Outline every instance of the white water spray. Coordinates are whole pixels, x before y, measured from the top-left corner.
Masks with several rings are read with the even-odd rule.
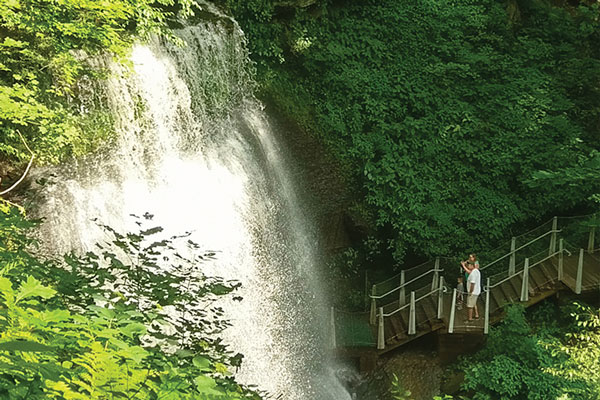
[[[203,247],[217,252],[217,261],[207,264],[203,273],[241,281],[243,302],[226,302],[223,306],[232,325],[224,333],[225,342],[246,357],[236,379],[246,384],[252,384],[278,398],[289,400],[343,400],[351,398],[337,380],[328,361],[327,313],[318,277],[318,237],[304,212],[281,149],[260,105],[252,96],[252,82],[247,73],[247,55],[242,34],[235,25],[216,22],[183,29],[179,33],[189,46],[181,48],[158,42],[134,47],[131,57],[133,72],[108,62],[112,76],[100,86],[81,82],[79,101],[83,112],[100,103],[111,111],[119,137],[108,153],[59,171],[56,184],[43,188],[44,200],[39,212],[46,219],[40,230],[45,246],[59,252],[90,249],[103,235],[92,220],[96,218],[120,231],[135,229],[130,214],[140,215],[146,212],[156,215],[154,221],[172,235],[192,231],[191,239]]]

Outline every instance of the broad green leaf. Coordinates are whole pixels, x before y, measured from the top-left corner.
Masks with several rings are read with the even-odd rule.
[[[36,279],[31,275],[27,277],[27,282],[22,283],[20,287],[16,297],[16,301],[27,299],[27,298],[37,296],[47,299],[55,295],[56,294],[56,290],[43,285]]]
[[[202,356],[195,356],[192,360],[193,364],[199,369],[204,372],[209,371],[210,369],[211,361],[208,359]]]
[[[14,292],[12,287],[12,283],[9,279],[4,277],[0,277],[0,292],[9,306],[14,302]]]
[[[88,307],[90,308],[89,309],[95,312],[99,317],[106,318],[107,320],[111,320],[115,318],[116,314],[114,310],[109,308],[92,305]]]
[[[208,394],[217,394],[222,393],[218,391],[214,390],[217,385],[214,379],[205,375],[201,375],[193,379],[196,385],[196,389],[201,393]]]
[[[144,350],[141,346],[131,346],[130,347],[118,351],[117,354],[125,358],[131,359],[137,363],[141,363],[143,359],[149,355],[148,351]]]
[[[52,323],[65,321],[70,318],[71,314],[68,310],[62,310],[58,309],[56,310],[40,312],[39,319],[45,322],[52,322]]]
[[[175,353],[178,357],[183,358],[187,358],[192,357],[194,356],[194,352],[191,351],[186,349],[177,349]],[[173,343],[176,345],[179,343],[175,342]]]
[[[140,323],[131,323],[118,329],[123,333],[123,334],[130,338],[134,338],[134,335],[137,336],[145,334],[147,330],[144,324]]]
[[[47,299],[53,297],[57,292],[53,289],[45,286],[41,284],[38,280],[31,276],[28,276],[26,282],[22,283],[18,291],[15,302],[32,297],[36,297],[38,296]]]

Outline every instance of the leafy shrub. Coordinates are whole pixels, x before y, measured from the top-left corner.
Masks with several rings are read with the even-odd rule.
[[[2,0],[0,4],[0,28],[3,34],[0,43],[0,139],[0,156],[12,164],[28,159],[29,155],[24,148],[16,131],[20,131],[36,154],[39,162],[56,162],[67,156],[74,155],[93,148],[98,142],[94,135],[110,135],[113,126],[100,115],[79,117],[80,110],[72,110],[73,85],[84,72],[97,79],[103,71],[90,71],[82,56],[82,50],[88,57],[100,53],[112,54],[119,58],[124,56],[135,38],[156,34],[173,38],[167,24],[192,12],[193,0],[123,0],[98,2],[94,0],[68,0],[57,2],[38,0]],[[87,120],[95,118],[95,124]]]
[[[208,397],[234,399],[249,398],[258,399],[258,395],[235,383],[229,371],[231,366],[239,366],[242,356],[230,353],[216,336],[227,323],[221,320],[222,311],[212,305],[217,297],[231,292],[238,284],[204,276],[200,270],[201,264],[210,260],[211,254],[198,254],[198,246],[190,241],[185,242],[195,257],[187,259],[176,251],[185,237],[156,239],[162,230],[157,227],[123,235],[105,226],[113,241],[100,246],[98,255],[90,252],[81,257],[68,255],[66,264],[38,260],[26,251],[33,243],[25,232],[32,224],[13,208],[2,204],[0,218],[0,257],[6,262],[0,273],[0,397],[15,399],[120,399],[195,399]]]
[[[600,73],[598,5],[580,3],[579,8],[560,8],[543,1],[511,2],[513,9],[507,10],[505,3],[487,0],[462,0],[457,2],[388,0],[359,2],[319,1],[309,7],[278,7],[274,1],[228,2],[249,38],[249,46],[259,66],[258,75],[263,84],[263,95],[300,126],[323,139],[345,169],[355,195],[356,206],[348,210],[356,220],[367,224],[400,263],[408,252],[426,256],[451,255],[471,249],[493,248],[514,229],[576,206],[591,206],[588,198],[599,191],[594,151],[598,150],[597,126],[600,94],[597,79]],[[269,4],[258,16],[254,10],[260,4]],[[276,54],[261,50],[269,47],[281,48]],[[586,168],[585,176],[577,172]]]
[[[586,399],[597,398],[600,394],[600,353],[598,349],[600,338],[600,315],[599,310],[576,302],[559,309],[555,305],[547,304],[538,309],[527,319],[523,306],[515,305],[508,307],[505,320],[497,327],[492,328],[486,347],[474,355],[466,358],[459,364],[465,375],[464,389],[471,393],[473,399]]]

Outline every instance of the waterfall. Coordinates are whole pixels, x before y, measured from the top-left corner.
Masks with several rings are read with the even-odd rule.
[[[230,348],[245,355],[243,366],[235,375],[241,383],[255,385],[275,398],[290,400],[342,400],[351,398],[338,381],[329,359],[326,304],[319,278],[319,239],[299,194],[301,190],[292,179],[285,153],[260,103],[252,96],[253,86],[243,34],[232,20],[223,17],[221,21],[203,23],[176,32],[187,44],[184,48],[157,40],[133,46],[129,69],[103,58],[90,61],[111,71],[105,81],[81,80],[76,101],[83,114],[99,107],[109,111],[118,135],[107,151],[50,171],[38,171],[38,176],[54,176],[53,183],[39,189],[42,195],[38,212],[45,219],[40,229],[43,246],[58,253],[89,250],[104,235],[92,220],[96,218],[117,230],[128,231],[135,228],[129,214],[152,213],[155,222],[172,235],[191,231],[191,239],[217,254],[216,261],[206,264],[205,274],[237,280],[243,285],[238,293],[244,301],[223,300],[224,315],[232,324],[222,334]]]

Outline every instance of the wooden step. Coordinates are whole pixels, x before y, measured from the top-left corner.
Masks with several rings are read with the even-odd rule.
[[[385,342],[389,344],[394,343],[401,341],[406,338],[407,334],[404,331],[405,328],[401,325],[400,320],[394,316],[391,317],[386,320],[385,338]]]
[[[516,297],[515,301],[520,301],[522,282],[523,278],[519,276],[517,276],[510,280],[511,284],[515,291],[517,296]]]
[[[558,270],[557,265],[555,266],[554,262],[555,258],[549,260],[544,262],[540,265],[540,269],[543,274],[545,278],[546,282],[555,283],[558,279]],[[558,260],[555,261],[558,262]]]
[[[389,335],[392,336],[396,335],[399,333],[403,332],[408,329],[402,323],[400,319],[395,317],[396,316],[389,317],[389,321],[392,329],[393,335]]]
[[[437,293],[436,295],[431,297],[430,300],[430,302],[435,311],[435,313],[434,320],[438,322],[441,320],[437,318],[438,304],[439,299]]]
[[[408,327],[408,309],[409,308],[405,309],[396,314],[396,315],[399,319],[401,322],[403,326]]]
[[[600,285],[600,263],[598,263],[596,259],[589,254],[585,254],[584,257],[583,270],[582,283],[582,287],[588,289],[586,290],[597,289]]]
[[[563,276],[562,282],[570,289],[575,292],[576,284],[576,275],[571,274],[566,272],[568,271],[564,271]]]
[[[493,313],[497,310],[502,308],[502,304],[498,298],[497,294],[494,292],[499,292],[493,289],[490,293],[490,305],[489,307],[490,313]]]
[[[410,309],[409,307],[407,308],[401,312],[401,316],[405,327],[408,328],[409,322],[410,313]],[[408,329],[406,329],[406,331],[407,333]]]
[[[395,326],[395,321],[394,323],[395,318],[391,317],[385,319],[384,328],[384,336],[387,342],[388,338],[390,338],[395,336],[398,331],[398,330]]]
[[[435,323],[437,319],[437,308],[433,302],[434,301],[430,298],[426,298],[421,301],[426,316],[426,320],[428,321],[430,326],[432,325],[431,324]]]
[[[504,293],[508,302],[510,303],[515,302],[518,297],[518,293],[511,282],[507,281],[503,283],[500,286]]]
[[[499,295],[503,297],[505,302],[504,303],[504,304],[508,304],[512,302],[513,302],[514,292],[511,285],[510,285],[506,282],[505,282],[496,287],[496,288],[499,293]]]
[[[547,270],[549,265],[551,269],[552,264],[548,261],[537,265],[531,270],[530,281],[530,288],[531,286],[531,276],[535,281],[535,289],[533,292],[534,295],[541,292],[546,291],[554,287],[554,285],[557,279],[557,271],[552,273]]]
[[[529,270],[529,289],[530,295],[533,295],[541,289],[545,283],[545,279],[543,274],[540,270],[540,264]]]
[[[502,307],[509,302],[509,301],[503,291],[500,284],[500,286],[494,287],[492,290],[491,295],[497,303],[498,307]]]
[[[575,282],[577,273],[577,267],[578,257],[573,255],[574,256],[565,256],[563,260],[563,275],[564,281],[568,286],[574,290],[575,286]],[[572,285],[570,284],[572,280]]]
[[[424,300],[420,300],[416,305],[416,319],[415,323],[417,331],[426,330],[430,329],[428,322],[429,319],[428,314],[429,311],[426,311],[425,308]]]

